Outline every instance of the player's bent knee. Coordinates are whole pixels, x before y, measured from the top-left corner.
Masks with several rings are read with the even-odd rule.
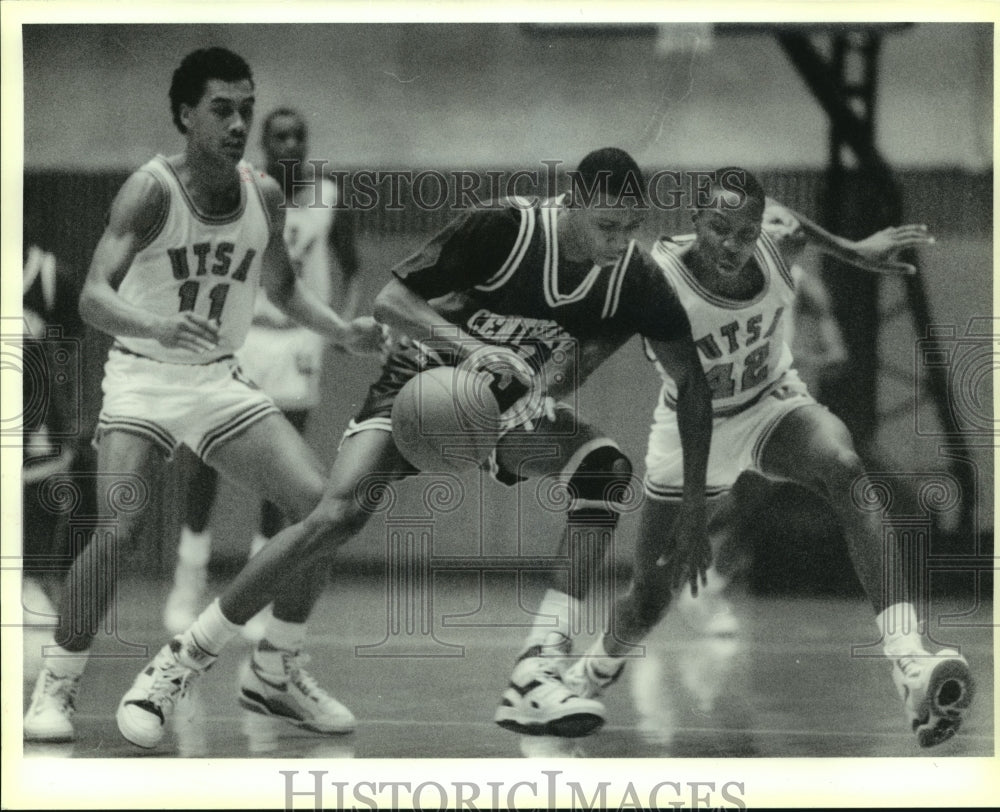
[[[836,452],[828,457],[822,471],[820,485],[827,493],[830,498],[835,500],[848,498],[856,481],[866,475],[866,470],[861,460],[853,450],[845,449]]]

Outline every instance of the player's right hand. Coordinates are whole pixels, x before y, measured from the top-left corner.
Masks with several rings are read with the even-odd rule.
[[[219,339],[219,324],[191,311],[183,311],[174,315],[161,319],[154,330],[154,338],[165,347],[183,349],[195,352],[209,351],[217,347]]]
[[[523,425],[533,427],[545,409],[545,392],[541,381],[532,368],[520,355],[506,346],[484,345],[471,352],[460,364],[458,368],[488,377],[488,387],[496,398],[502,413],[500,419],[501,429],[508,430]]]
[[[459,365],[463,369],[478,374],[487,374],[499,379],[499,387],[504,388],[515,380],[527,388],[531,387],[535,376],[532,367],[517,353],[508,347],[486,344],[469,353]]]

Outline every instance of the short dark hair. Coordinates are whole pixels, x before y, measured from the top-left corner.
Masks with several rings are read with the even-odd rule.
[[[193,107],[201,100],[208,80],[213,79],[229,82],[248,80],[253,87],[253,77],[250,69],[244,58],[220,46],[197,50],[187,55],[173,74],[169,95],[173,120],[175,125],[182,134],[187,132],[180,119],[180,107],[182,103]]]
[[[281,117],[293,117],[301,124],[303,139],[308,138],[308,127],[305,118],[301,112],[291,107],[279,107],[269,112],[263,121],[262,125],[261,136],[262,140],[266,139],[274,119]]]
[[[739,202],[736,207],[741,207],[750,201],[758,204],[762,212],[766,205],[766,193],[763,186],[757,177],[749,171],[739,166],[728,166],[713,171],[714,179],[711,186],[711,190],[720,190],[736,194],[739,198]],[[715,197],[713,193],[712,197],[713,201]]]
[[[614,147],[605,147],[588,153],[580,162],[575,171],[569,172],[574,202],[593,200],[596,194],[599,202],[606,205],[620,204],[621,200],[627,197],[635,199],[639,204],[644,206],[646,202],[645,186],[643,173],[631,155],[622,149]]]

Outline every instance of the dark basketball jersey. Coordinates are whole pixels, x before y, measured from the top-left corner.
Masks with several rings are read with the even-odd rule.
[[[457,325],[482,342],[510,347],[537,369],[558,349],[577,339],[640,334],[650,339],[670,341],[690,334],[689,322],[673,289],[646,253],[633,240],[615,263],[603,266],[567,260],[560,255],[557,222],[563,203],[559,199],[543,201],[513,200],[503,208],[467,211],[453,221],[421,249],[392,270],[405,285],[424,298],[447,322]],[[422,345],[423,353],[415,357],[418,366],[447,362]],[[399,355],[389,360],[412,368],[413,358]]]
[[[52,438],[65,437],[79,428],[75,414],[79,407],[79,369],[84,328],[78,309],[79,283],[72,271],[57,261],[54,255],[31,245],[26,251],[23,273],[23,313],[25,328],[23,343],[23,412],[25,439],[25,456],[45,456],[44,451]]]

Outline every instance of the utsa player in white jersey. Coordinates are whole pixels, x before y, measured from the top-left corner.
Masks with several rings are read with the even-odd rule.
[[[865,473],[844,423],[813,399],[794,370],[785,335],[796,291],[782,247],[761,227],[766,197],[758,181],[743,169],[729,168],[718,171],[710,199],[694,211],[694,236],[659,240],[652,253],[685,307],[713,395],[714,424],[707,480],[709,497],[723,497],[743,471],[753,469],[770,478],[797,482],[826,498],[840,522],[854,567],[873,607],[886,656],[892,661],[894,678],[919,744],[929,747],[953,736],[975,689],[965,659],[952,649],[929,654],[919,634],[914,605],[891,587],[903,582],[898,550],[884,550],[877,515],[857,508],[851,490],[863,487]],[[669,606],[678,569],[701,575],[708,566],[710,550],[692,548],[677,550],[661,532],[681,492],[682,472],[675,383],[661,366],[663,384],[648,442],[644,488],[646,494],[631,591],[615,608],[616,626],[568,670],[563,680],[580,696],[595,697],[623,671],[625,653],[659,620]],[[889,228],[858,242],[841,240],[801,217],[802,231],[822,250],[869,270],[891,273],[913,268],[890,260],[897,251],[933,242],[922,225]]]
[[[687,544],[706,545],[705,475],[711,428],[710,397],[685,314],[662,274],[631,238],[645,214],[632,203],[610,206],[606,196],[573,195],[554,201],[515,201],[462,213],[418,251],[393,269],[395,277],[376,298],[376,315],[405,337],[386,359],[381,375],[346,431],[321,501],[308,517],[282,531],[252,559],[219,598],[223,615],[236,623],[246,622],[283,588],[279,574],[306,560],[316,569],[362,528],[376,508],[378,485],[418,473],[395,447],[391,422],[392,402],[405,383],[426,367],[466,364],[494,375],[493,389],[506,413],[508,429],[498,442],[491,463],[494,476],[504,484],[547,474],[560,476],[569,490],[567,526],[561,542],[580,572],[592,572],[606,560],[623,495],[631,479],[631,464],[615,442],[578,417],[569,405],[555,402],[579,384],[593,368],[591,347],[612,341],[618,346],[637,333],[646,337],[661,364],[678,383],[677,406],[685,448],[684,475],[689,484],[674,531]],[[584,735],[605,721],[602,703],[575,697],[562,685],[556,662],[567,651],[571,605],[584,596],[585,579],[566,588],[556,574],[543,602],[538,625],[529,635],[494,720],[521,732]],[[642,190],[641,175],[630,155],[608,147],[589,154],[578,167],[579,182],[592,190],[602,177],[616,202],[627,184]],[[149,719],[162,726],[181,692],[208,664],[194,662],[172,691],[148,696]],[[566,365],[575,361],[581,369],[574,376]]]
[[[286,199],[284,239],[295,274],[320,300],[330,305],[335,294],[335,265],[341,279],[338,312],[349,320],[357,310],[360,290],[352,211],[338,206],[340,191],[332,178],[314,174],[314,166],[306,161],[309,137],[303,115],[283,106],[272,111],[263,119],[261,140],[268,174],[282,184]],[[323,337],[297,324],[269,301],[263,290],[258,293],[253,322],[242,347],[236,355],[242,369],[274,402],[300,434],[304,431],[311,411],[320,405],[320,379],[324,356]],[[164,626],[174,634],[184,630],[193,622],[203,605],[211,547],[210,514],[217,491],[218,475],[211,466],[200,464],[188,482],[174,584],[164,608]],[[251,544],[251,556],[287,523],[279,507],[265,500],[262,507],[258,530]],[[265,612],[247,636],[260,637]]]
[[[117,555],[136,538],[145,503],[152,497],[164,464],[182,442],[217,469],[302,517],[320,499],[324,472],[312,452],[275,406],[243,373],[234,359],[250,325],[258,286],[291,317],[351,350],[376,353],[381,345],[381,329],[371,318],[347,323],[310,293],[294,275],[282,239],[283,213],[279,186],[241,160],[254,110],[254,84],[248,64],[228,50],[213,47],[188,54],[174,73],[169,95],[174,122],[186,140],[183,154],[153,159],[129,177],[114,201],[80,297],[80,313],[88,324],[115,337],[105,369],[103,404],[97,427],[99,511],[116,532],[96,533],[71,567],[63,593],[58,623],[23,726],[27,740],[72,740],[72,712],[88,651],[114,597]],[[275,622],[268,630],[269,651],[254,651],[254,672],[243,674],[244,689],[282,694],[282,717],[331,732],[352,727],[354,718],[301,669],[299,655],[313,585],[305,579],[275,598]],[[201,662],[216,649],[215,636],[232,625],[214,604],[202,623],[160,650],[118,710],[119,729],[134,743],[147,745],[143,696],[162,694],[188,663]]]

